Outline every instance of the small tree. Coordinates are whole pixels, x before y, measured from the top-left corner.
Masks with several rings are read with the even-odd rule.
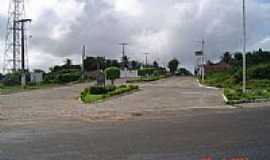
[[[179,62],[175,57],[174,60],[173,58],[170,62],[169,60],[168,66],[170,70],[171,73],[174,74],[176,73],[174,72],[176,72],[178,68]]]
[[[111,80],[112,85],[114,85],[114,80],[120,78],[120,69],[116,67],[112,67],[108,68],[105,70],[106,78],[110,80]]]
[[[154,69],[155,68],[159,68],[159,65],[157,61],[154,61],[153,64]]]
[[[1,72],[0,75],[0,82],[4,77],[4,76]]]

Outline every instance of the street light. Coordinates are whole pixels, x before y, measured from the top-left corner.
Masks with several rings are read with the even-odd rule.
[[[147,52],[143,54],[145,54],[145,64],[147,68],[148,65],[148,55],[151,54]]]
[[[205,79],[205,67],[204,69],[205,65],[204,67],[205,63],[205,41],[203,38],[202,41],[198,42],[201,43],[201,48],[202,46],[201,51],[194,52],[196,53],[194,54],[198,57],[200,57],[201,61],[200,69],[202,81],[206,80]]]
[[[247,66],[246,68],[246,9],[245,0],[243,0],[243,89],[242,87],[243,93],[246,93],[246,74],[247,76],[246,70]]]

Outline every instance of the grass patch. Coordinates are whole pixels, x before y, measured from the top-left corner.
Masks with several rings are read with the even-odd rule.
[[[19,85],[11,86],[5,86],[2,84],[0,84],[0,94],[6,94],[20,92],[29,91],[33,90],[44,89],[56,87],[62,86],[64,85],[56,84],[49,84],[43,83],[39,85],[26,85],[23,89],[23,87]]]
[[[224,72],[217,72],[208,74],[203,84],[220,88],[224,88],[224,95],[227,97],[228,101],[227,103],[232,104],[242,103],[249,102],[254,102],[258,100],[270,100],[270,80],[251,80],[247,81],[247,92],[245,93],[242,92],[242,85],[241,81],[237,81],[232,71],[228,71]]]
[[[99,101],[104,100],[111,97],[119,95],[133,91],[138,90],[139,88],[138,86],[130,85],[120,85],[122,86],[115,87],[109,86],[110,89],[103,89],[108,91],[106,93],[102,92],[101,93],[101,94],[91,92],[91,88],[87,88],[83,91],[81,93],[80,99],[85,103],[93,103]],[[92,87],[92,89],[95,88],[95,91],[97,87]],[[106,86],[105,88],[107,88]]]

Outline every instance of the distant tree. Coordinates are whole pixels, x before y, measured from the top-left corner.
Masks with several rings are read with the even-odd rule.
[[[136,69],[140,69],[140,68],[142,64],[139,62],[135,60],[132,60],[131,63],[131,69],[135,70]]]
[[[21,74],[20,72],[16,72],[14,73],[10,73],[6,74],[3,80],[3,84],[7,86],[12,86],[19,85],[21,82]]]
[[[129,68],[129,60],[127,56],[123,56],[125,57],[122,57],[122,67],[127,68]]]
[[[210,60],[208,60],[207,63],[207,65],[213,65],[214,63]]]
[[[258,52],[259,54],[263,54],[263,49],[261,48],[259,48]]]
[[[229,52],[225,52],[222,58],[221,62],[229,64],[232,64],[233,60],[232,56]]]
[[[112,60],[112,66],[114,67],[118,67],[119,69],[121,65],[120,64],[118,61],[119,60]]]
[[[176,75],[179,76],[192,76],[192,73],[188,70],[185,68],[180,68],[179,70],[178,68]]]
[[[170,62],[169,60],[168,66],[170,70],[171,73],[174,74],[175,74],[175,73],[177,70],[180,63],[179,62],[175,57],[174,60],[173,58]]]
[[[84,66],[86,71],[97,71],[95,70],[100,69],[104,70],[107,66],[108,68],[110,64],[111,65],[112,62],[108,62],[107,60],[108,63],[111,63],[107,65],[106,60],[105,57],[87,57],[84,61]]]
[[[238,67],[242,66],[242,64],[243,58],[242,53],[238,52],[237,51],[234,55],[233,65]]]
[[[155,68],[159,68],[159,65],[157,61],[154,61],[153,64],[154,69]]]
[[[4,76],[1,72],[0,75],[0,82],[4,77]]]
[[[72,65],[72,60],[68,58],[65,60],[65,66],[67,66],[67,67]]]
[[[105,70],[106,78],[110,80],[111,80],[112,85],[114,85],[114,80],[120,78],[120,69],[116,67],[112,67],[108,68]]]
[[[46,72],[40,69],[34,69],[34,73],[46,73]]]

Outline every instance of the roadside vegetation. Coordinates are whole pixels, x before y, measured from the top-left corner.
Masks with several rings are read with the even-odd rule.
[[[224,88],[224,95],[228,98],[229,102],[227,103],[234,103],[251,102],[257,100],[270,100],[270,52],[262,51],[261,49],[252,53],[247,53],[247,79],[248,77],[247,86],[247,91],[244,95],[242,92],[242,53],[235,53],[233,57],[230,53],[225,53],[221,61],[227,63],[231,65],[230,69],[219,71],[213,71],[207,74],[206,78],[204,83],[208,85],[213,86],[220,88]]]
[[[82,90],[80,98],[82,102],[87,103],[92,103],[102,101],[111,97],[118,96],[116,95],[121,95],[127,93],[138,90],[139,88],[138,86],[132,85],[124,85],[116,86],[112,85],[108,85],[106,86],[94,86],[87,88],[83,91]]]
[[[114,83],[115,80],[119,78],[120,78],[120,68],[114,67],[110,67],[105,70],[105,74],[107,79],[111,80],[111,85],[99,84],[90,87],[83,90],[80,97],[81,101],[85,103],[91,103],[104,100],[108,98],[126,93],[139,89],[139,87],[134,85],[124,85],[116,86]]]
[[[138,75],[141,77],[131,79],[126,82],[129,83],[135,83],[150,82],[160,80],[166,78],[167,78],[171,75],[168,75],[166,70],[165,68],[157,67],[151,67],[147,66],[149,67],[141,69],[138,70]]]

